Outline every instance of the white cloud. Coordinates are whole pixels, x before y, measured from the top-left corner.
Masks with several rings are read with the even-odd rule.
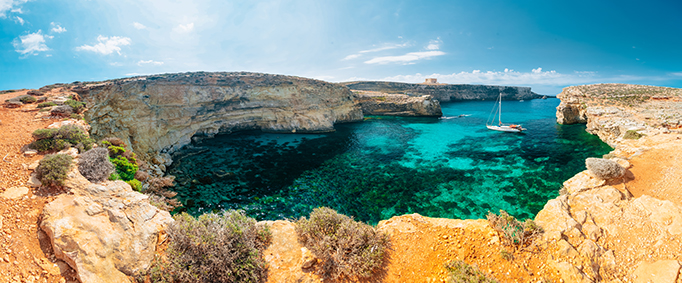
[[[117,36],[107,37],[100,35],[97,37],[98,43],[94,45],[83,45],[75,48],[78,51],[90,51],[101,54],[106,55],[116,52],[120,55],[121,47],[132,44],[130,38]]]
[[[140,30],[142,29],[146,29],[146,26],[140,23],[136,22],[134,22],[133,25],[136,29]]]
[[[682,76],[682,72],[673,72],[675,73],[671,73],[671,75],[676,76]]]
[[[184,33],[191,32],[194,28],[194,23],[190,23],[185,25],[180,24],[173,29],[173,31],[180,33]]]
[[[18,6],[27,2],[29,1],[27,0],[0,0],[0,18],[6,18],[8,12],[21,14],[22,12],[20,7],[18,7]]]
[[[22,26],[25,22],[26,21],[22,18],[18,16],[16,16],[15,19],[15,21],[21,24]]]
[[[440,48],[440,44],[443,42],[439,39],[441,38],[439,37],[435,40],[431,40],[427,46],[426,45],[425,49],[430,50],[437,50]]]
[[[56,24],[53,22],[51,22],[52,29],[51,30],[52,32],[61,33],[66,32],[67,30],[59,25],[60,24]]]
[[[471,72],[464,72],[449,74],[437,74],[423,75],[419,73],[412,75],[400,75],[381,79],[391,81],[414,82],[423,82],[425,78],[436,78],[441,82],[445,83],[464,84],[510,85],[540,85],[557,86],[581,84],[601,82],[605,80],[595,72],[584,71],[565,74],[554,71],[542,71],[542,68],[531,69],[531,72],[520,72],[508,69],[504,71],[489,71],[483,72],[479,70],[474,70]],[[620,78],[611,78],[610,80],[617,80]]]
[[[372,49],[365,50],[359,51],[359,52],[355,54],[351,54],[342,59],[343,60],[348,60],[355,59],[362,56],[362,54],[368,53],[379,52],[381,51],[395,49],[409,46],[409,43],[404,43],[400,44],[395,44],[387,45],[380,47]]]
[[[440,51],[426,51],[422,52],[411,52],[403,55],[395,56],[390,56],[376,57],[363,63],[370,64],[378,64],[399,63],[408,64],[411,62],[424,59],[429,59],[433,57],[438,56],[444,55],[447,53]]]
[[[138,66],[147,65],[149,64],[159,66],[164,64],[164,62],[155,61],[151,60],[140,60],[137,64]]]
[[[13,44],[15,48],[15,51],[23,55],[36,55],[40,52],[42,52],[50,50],[45,43],[45,38],[50,39],[54,37],[47,35],[43,35],[41,30],[38,30],[37,32],[21,36],[13,41]]]

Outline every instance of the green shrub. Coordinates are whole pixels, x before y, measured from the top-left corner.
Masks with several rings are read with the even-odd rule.
[[[142,184],[139,180],[135,179],[131,179],[133,180],[124,181],[129,184],[133,190],[140,192],[142,188]]]
[[[390,246],[388,235],[378,232],[374,227],[358,222],[347,216],[339,214],[330,208],[315,208],[307,220],[304,216],[298,220],[296,230],[300,242],[311,251],[313,255],[322,262],[317,272],[325,278],[335,280],[352,280],[371,277],[373,273],[383,265],[386,253]]]
[[[475,267],[473,267],[461,260],[447,262],[444,267],[448,272],[448,282],[455,283],[494,283],[499,282],[494,279],[489,277],[484,273],[479,270]]]
[[[76,145],[82,145],[77,148],[84,150],[90,150],[94,141],[87,136],[87,135],[82,129],[75,125],[66,125],[56,129],[40,129],[33,132],[33,137],[37,140],[29,145],[29,147],[41,152],[51,150],[62,150],[68,147]]]
[[[100,182],[106,180],[114,171],[114,165],[110,162],[107,149],[103,148],[93,148],[80,155],[78,166],[79,172],[87,179],[91,182]]]
[[[644,136],[643,134],[639,133],[635,130],[627,130],[623,137],[625,139],[634,139],[636,140]]]
[[[74,112],[77,113],[82,113],[85,108],[85,106],[86,104],[82,102],[70,99],[66,101],[65,100],[64,104],[72,107]]]
[[[137,164],[131,162],[126,158],[122,156],[118,156],[115,158],[110,158],[110,161],[115,165],[116,171],[122,180],[127,181],[133,180],[136,172],[137,172],[138,168]]]
[[[108,178],[108,180],[114,181],[117,180],[121,180],[120,176],[115,172],[111,174]]]
[[[242,211],[226,211],[221,214],[208,213],[195,218],[185,213],[174,216],[176,221],[170,224],[167,230],[170,240],[167,252],[167,261],[158,260],[154,262],[148,274],[151,282],[265,282],[267,266],[263,258],[263,251],[269,244],[271,240],[271,233],[268,226],[259,224],[252,218],[246,217]]]
[[[57,104],[53,102],[42,102],[37,105],[38,108],[43,108],[50,107],[58,105]]]
[[[51,155],[46,155],[39,163],[39,165],[36,169],[37,174],[39,179],[44,185],[53,186],[62,186],[67,177],[67,173],[69,172],[70,166],[73,158],[69,155],[65,154],[53,154]]]
[[[500,234],[503,244],[514,247],[516,249],[524,247],[532,242],[536,236],[540,235],[543,231],[541,227],[537,226],[532,220],[528,219],[524,222],[520,222],[503,210],[500,210],[499,216],[490,212],[485,216],[492,226]]]
[[[19,100],[23,103],[33,103],[37,101],[38,100],[34,97],[29,95],[22,95],[24,96],[20,96]]]

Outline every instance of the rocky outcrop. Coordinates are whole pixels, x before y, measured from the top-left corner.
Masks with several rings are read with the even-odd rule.
[[[90,183],[73,167],[65,186],[71,193],[61,195],[44,207],[40,228],[49,236],[56,257],[66,262],[76,271],[81,282],[131,282],[127,277],[148,269],[155,254],[157,245],[163,240],[163,232],[167,224],[173,221],[169,213],[158,209],[149,203],[148,196],[133,191],[129,185],[122,181],[108,181],[97,184]]]
[[[532,92],[530,87],[502,86],[480,85],[452,84],[421,84],[374,81],[362,81],[341,83],[353,90],[382,92],[386,93],[403,94],[411,96],[416,96],[429,95],[441,102],[455,101],[460,100],[496,100],[501,92],[504,100],[521,100],[539,98],[542,96]]]
[[[629,138],[626,134],[630,131],[639,135],[654,135],[682,127],[682,89],[638,85],[616,84],[597,84],[593,85],[574,86],[565,88],[556,96],[562,100],[556,111],[557,123],[564,124],[574,124],[578,123],[587,124],[587,131],[598,136],[605,142],[613,147],[625,138]]]
[[[402,94],[390,94],[377,92],[361,91],[355,91],[356,99],[360,105],[364,115],[408,116],[425,116],[438,117],[442,116],[442,112],[439,101],[434,99],[429,95],[414,97]]]
[[[142,77],[117,80],[86,86],[78,86],[73,88],[87,104],[89,109],[84,115],[92,127],[91,134],[97,138],[116,136],[128,142],[136,153],[149,160],[160,151],[172,151],[190,142],[193,136],[208,136],[240,130],[255,129],[272,132],[296,133],[331,132],[335,123],[358,121],[362,120],[362,111],[355,102],[353,93],[347,87],[321,81],[289,76],[249,73],[208,73],[200,72]]]
[[[609,159],[587,159],[587,169],[564,182],[561,196],[548,202],[534,220],[546,230],[540,245],[552,255],[550,264],[565,282],[677,282],[680,273],[679,251],[682,247],[682,203],[671,197],[678,193],[679,179],[671,184],[667,175],[678,175],[679,169],[675,168],[646,172],[647,176],[633,174],[633,161],[641,166],[648,165],[637,157],[646,152],[651,152],[663,160],[679,158],[676,150],[666,150],[670,148],[679,148],[679,119],[682,115],[680,108],[681,89],[618,84],[601,84],[565,88],[558,96],[562,101],[557,110],[557,122],[562,123],[587,123],[587,131],[596,135],[616,149],[609,154]],[[639,178],[655,183],[653,190],[643,188]],[[664,190],[669,187],[675,188],[673,192]],[[651,160],[647,163],[657,163],[661,160]],[[630,190],[638,190],[636,195]]]

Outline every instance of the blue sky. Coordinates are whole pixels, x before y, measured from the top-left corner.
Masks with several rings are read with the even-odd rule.
[[[613,82],[682,87],[682,1],[491,1],[487,0],[467,1],[326,1],[128,0],[86,0],[80,1],[0,0],[0,89],[35,88],[52,83],[101,80],[144,74],[195,71],[251,71],[301,76],[336,82],[354,80],[385,80],[421,83],[426,77],[437,77],[440,82],[529,86],[536,92],[553,95],[570,85]]]

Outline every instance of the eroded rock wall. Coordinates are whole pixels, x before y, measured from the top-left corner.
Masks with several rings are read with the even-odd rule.
[[[347,82],[342,84],[353,90],[372,91],[397,94],[403,94],[411,96],[415,96],[430,95],[441,102],[461,100],[496,100],[501,92],[504,100],[523,100],[527,99],[540,98],[541,96],[532,92],[530,87],[503,86],[481,85],[451,84],[419,84],[392,82],[371,81],[365,81],[361,82]]]
[[[429,95],[414,97],[401,94],[391,94],[375,92],[357,91],[356,98],[362,109],[364,115],[408,116],[422,116],[438,117],[442,116],[442,112],[440,102],[434,99]]]
[[[97,138],[115,136],[126,140],[137,154],[149,160],[161,151],[172,151],[190,142],[194,135],[212,135],[240,130],[253,129],[274,132],[303,133],[333,131],[334,123],[362,121],[362,111],[356,103],[352,92],[344,86],[315,80],[289,76],[249,73],[206,73],[202,72],[153,76],[117,80],[74,88],[89,108],[85,115],[92,128],[91,134]]]

